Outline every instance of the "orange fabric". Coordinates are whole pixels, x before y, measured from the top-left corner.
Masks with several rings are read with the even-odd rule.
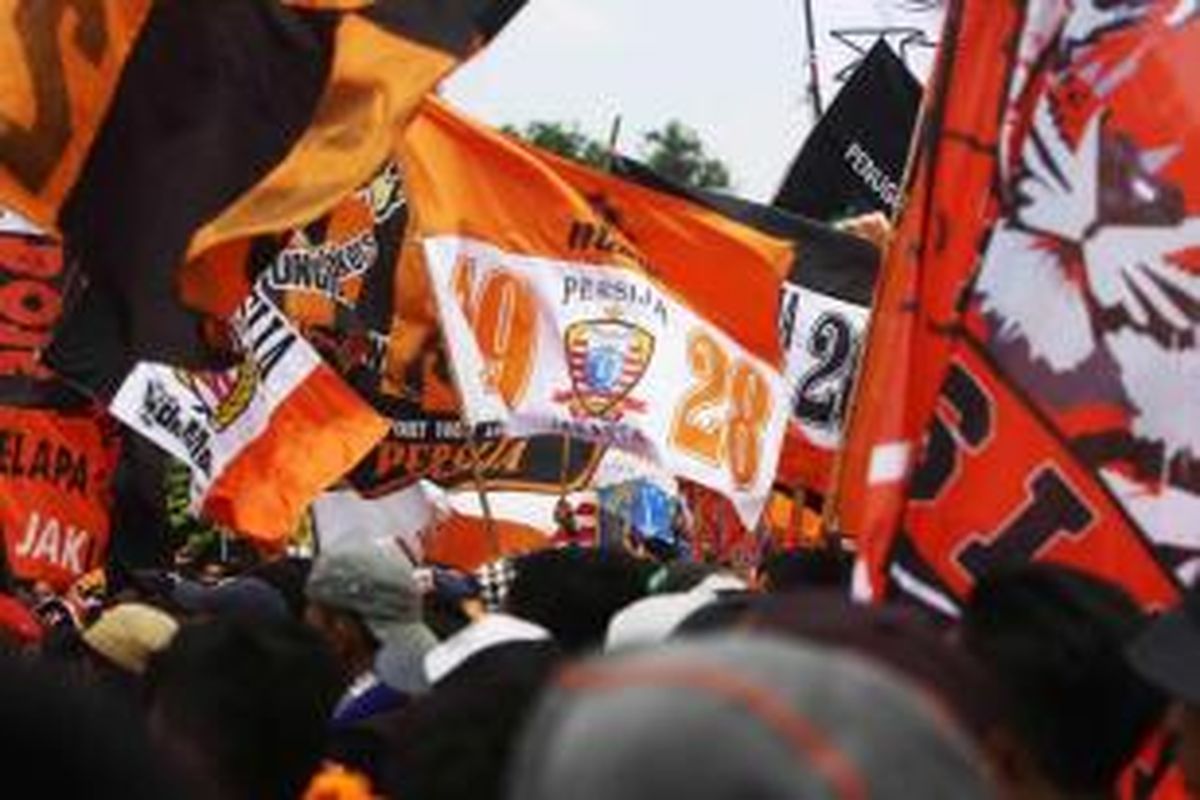
[[[550,546],[550,537],[538,529],[515,522],[498,519],[494,521],[499,547],[499,554],[493,551],[485,519],[461,515],[456,513],[440,523],[426,543],[425,557],[428,562],[441,564],[467,571],[472,571],[500,557],[512,557],[544,549]]]
[[[1020,11],[1013,5],[970,3],[968,10],[952,9],[948,31],[961,13],[961,33],[946,39],[943,61],[955,55],[953,78],[945,86],[941,64],[927,98],[925,125],[938,121],[945,130],[971,131],[971,137],[925,138],[914,169],[915,182],[885,259],[838,470],[835,494],[830,504],[833,528],[858,537],[870,563],[882,564],[904,505],[904,482],[870,485],[871,460],[877,445],[907,441],[913,458],[946,369],[949,343],[934,333],[954,320],[962,282],[977,262],[978,229],[970,225],[945,225],[947,219],[977,219],[987,215],[994,164],[976,142],[996,142],[1001,120],[996,111],[1004,90],[1011,39],[1018,30]],[[989,58],[969,58],[970,53],[989,53]]]
[[[69,3],[58,0],[0,0],[0,111],[0,195],[6,203],[43,228],[53,229],[62,203],[78,177],[119,82],[122,70],[153,5],[152,0],[97,0]]]
[[[676,197],[658,193],[534,149],[465,118],[431,96],[407,130],[403,140],[404,162],[420,236],[455,234],[481,239],[513,252],[585,263],[616,265],[643,272],[769,364],[780,363],[777,311],[781,286],[792,259],[791,245]],[[416,259],[403,262],[401,284],[411,280],[420,285]]]
[[[374,0],[281,0],[285,6],[311,10],[332,10],[345,11],[366,9],[374,5]]]
[[[244,295],[236,294],[242,283],[227,271],[230,263],[197,258],[206,251],[223,243],[300,226],[321,216],[370,178],[393,148],[397,129],[403,125],[422,97],[457,64],[452,55],[391,34],[358,15],[347,15],[339,24],[334,61],[328,87],[311,126],[287,157],[270,175],[195,235],[189,249],[189,262],[181,272],[181,291],[186,304],[217,315],[231,314]]]
[[[823,495],[829,492],[834,467],[835,453],[826,448],[817,446],[806,437],[802,428],[794,420],[789,422],[777,469],[776,483],[785,485],[805,488]]]
[[[111,480],[118,453],[114,442],[97,417],[65,414],[51,411],[2,407],[0,411],[0,498],[0,523],[4,531],[8,567],[16,578],[45,581],[58,591],[64,591],[79,577],[104,563],[110,532]]]
[[[39,361],[39,353],[49,345],[62,313],[62,291],[65,275],[61,245],[57,241],[20,235],[0,234],[0,377],[24,376],[39,380],[51,378],[50,370]]]
[[[387,432],[387,422],[364,402],[332,369],[322,364],[273,412],[269,428],[241,452],[210,487],[203,509],[208,517],[250,537],[270,542],[280,542],[292,533],[311,499],[343,476],[348,464],[357,463]]]

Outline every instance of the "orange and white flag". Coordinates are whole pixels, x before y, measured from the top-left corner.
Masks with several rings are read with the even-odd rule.
[[[260,540],[279,542],[293,530],[307,506],[363,457],[386,434],[387,424],[319,355],[261,290],[254,290],[232,320],[232,328],[245,356],[239,365],[224,372],[189,372],[154,363],[141,362],[126,380],[110,405],[113,415],[192,468],[193,510],[213,521]]]
[[[539,152],[462,118],[430,99],[405,134],[403,153],[416,229],[467,417],[474,424],[500,421],[515,435],[557,431],[629,450],[729,496],[749,525],[758,520],[773,478],[789,410],[780,365],[777,318],[780,289],[792,256],[789,245],[682,199],[656,192]]]

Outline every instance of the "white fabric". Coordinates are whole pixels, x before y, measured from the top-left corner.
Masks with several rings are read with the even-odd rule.
[[[642,645],[655,644],[666,640],[682,622],[694,612],[714,601],[720,591],[741,591],[747,588],[745,583],[734,576],[718,573],[708,577],[687,592],[660,594],[638,600],[618,612],[610,622],[606,637],[605,650],[613,650]]]
[[[551,639],[551,634],[540,626],[515,617],[500,613],[486,615],[439,644],[425,655],[424,666],[428,682],[434,686],[475,655],[499,646],[514,643],[547,641]]]
[[[646,276],[622,268],[570,262],[506,252],[481,241],[443,235],[425,240],[426,259],[466,417],[473,425],[500,422],[512,436],[563,432],[630,451],[729,497],[745,525],[753,526],[761,515],[774,478],[789,410],[782,374]],[[502,271],[528,290],[536,307],[530,371],[516,397],[504,398],[489,377],[489,367],[460,300],[460,289],[471,295]],[[579,403],[581,373],[590,383],[592,366],[581,367],[578,361],[595,357],[603,370],[622,369],[617,385],[632,380],[609,411],[598,415]],[[732,386],[760,386],[765,412],[746,436],[735,439],[738,405]],[[683,444],[680,422],[721,442],[719,453],[699,453]],[[719,363],[726,371],[715,377],[698,374],[692,358],[695,341],[706,341],[715,352],[702,359],[704,364]],[[735,478],[731,441],[754,447],[751,473]],[[457,271],[464,262],[473,265],[465,288]]]

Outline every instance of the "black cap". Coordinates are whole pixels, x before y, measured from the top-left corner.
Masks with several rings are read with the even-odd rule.
[[[1156,619],[1128,648],[1128,657],[1135,670],[1145,679],[1172,697],[1192,705],[1200,706],[1200,583],[1187,593],[1179,606]]]

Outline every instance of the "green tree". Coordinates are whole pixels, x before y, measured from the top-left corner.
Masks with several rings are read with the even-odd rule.
[[[581,131],[577,123],[536,121],[528,123],[522,130],[508,124],[501,129],[504,133],[517,137],[535,146],[573,160],[603,169],[607,162],[607,147],[600,141]]]
[[[725,189],[731,186],[730,171],[721,160],[710,155],[696,131],[676,120],[671,120],[663,128],[643,134],[640,155],[647,165],[665,177],[683,185],[704,189]],[[504,133],[517,137],[535,146],[600,169],[606,169],[608,148],[605,143],[583,132],[576,123],[533,121],[520,128],[508,124],[501,129]]]
[[[731,185],[730,171],[721,160],[709,155],[697,132],[676,120],[671,120],[662,129],[648,132],[643,137],[642,156],[649,166],[663,176],[678,183],[702,189],[725,189]]]

